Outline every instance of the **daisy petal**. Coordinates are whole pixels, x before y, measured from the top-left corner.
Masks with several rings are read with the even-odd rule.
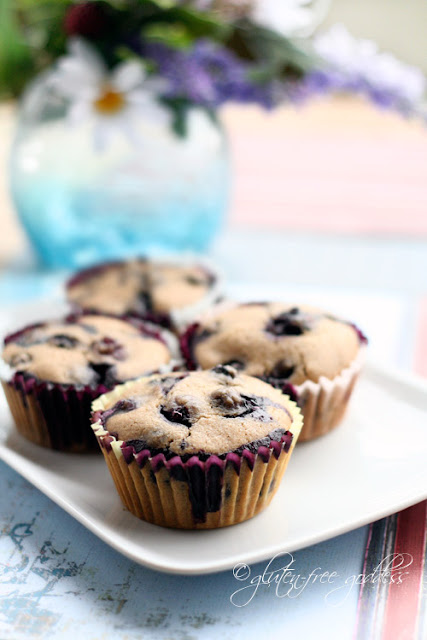
[[[252,13],[252,17],[254,21],[262,25],[287,36],[309,36],[325,17],[330,4],[330,0],[282,0],[280,3],[275,0],[256,0],[253,4]]]
[[[158,96],[164,94],[169,90],[170,86],[170,82],[166,78],[162,78],[158,76],[153,76],[148,78],[144,83],[144,88],[148,91]]]
[[[158,104],[160,109],[160,105],[156,99],[155,94],[146,91],[141,89],[136,89],[127,93],[126,99],[127,103],[143,108],[147,105],[155,104],[157,106]]]
[[[95,150],[99,153],[101,153],[105,151],[109,143],[111,137],[111,133],[109,129],[108,124],[100,119],[96,119],[94,123],[93,130],[93,141]]]
[[[59,73],[64,76],[68,76],[80,79],[81,83],[88,84],[98,84],[99,80],[97,72],[84,61],[70,56],[66,56],[59,59],[56,68]]]
[[[113,71],[111,77],[111,85],[117,90],[121,92],[127,92],[142,84],[145,80],[146,74],[144,66],[136,61],[127,61],[129,62],[120,63]]]
[[[138,131],[137,126],[138,119],[134,118],[131,110],[129,108],[126,112],[126,117],[121,117],[117,124],[120,129],[120,133],[126,137],[129,143],[133,146],[141,146],[142,142],[141,137]]]
[[[126,103],[136,105],[143,107],[147,103],[154,99],[151,93],[147,93],[145,90],[139,89],[135,89],[135,90],[128,92],[126,96]]]
[[[52,76],[50,83],[61,94],[72,99],[77,99],[84,98],[88,100],[94,99],[98,92],[98,83],[94,83],[84,72],[79,72],[78,68],[64,72],[63,68],[58,67]]]
[[[69,123],[73,126],[87,119],[91,115],[92,111],[90,104],[86,101],[81,100],[73,103],[70,107],[67,115]]]
[[[131,114],[133,119],[152,121],[159,123],[163,123],[166,125],[170,125],[171,115],[170,110],[169,110],[154,99],[146,99],[142,102],[128,100],[129,107],[128,108],[128,113]]]
[[[76,58],[83,63],[84,66],[90,69],[93,75],[100,81],[101,81],[108,71],[102,59],[98,54],[96,50],[80,38],[72,38],[69,42],[69,49],[72,57]]]

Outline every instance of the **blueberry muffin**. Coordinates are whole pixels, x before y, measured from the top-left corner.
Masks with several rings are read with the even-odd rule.
[[[140,258],[122,262],[108,263],[84,270],[75,275],[67,284],[67,298],[77,310],[82,310],[113,314],[131,314],[161,324],[166,327],[179,328],[188,323],[218,299],[220,286],[218,273],[210,267],[194,263],[157,261]]]
[[[218,366],[211,370],[200,372],[183,372],[145,377],[119,386],[93,403],[93,427],[122,501],[128,510],[138,517],[154,524],[176,528],[192,529],[221,527],[241,522],[254,516],[268,505],[278,487],[301,429],[302,419],[296,404],[280,391],[258,379],[240,374],[231,366]]]
[[[309,440],[326,433],[338,425],[342,418],[359,371],[366,338],[354,325],[315,308],[304,306],[294,306],[281,303],[251,303],[220,307],[205,316],[197,323],[188,328],[181,340],[182,350],[189,369],[207,369],[219,364],[231,365],[246,374],[258,377],[278,388],[282,389],[298,402],[304,417],[304,427],[299,441]]]
[[[92,400],[121,382],[146,374],[169,369],[176,360],[176,339],[167,332],[137,320],[133,322],[111,317],[84,314],[70,316],[62,320],[32,325],[6,337],[2,356],[4,373],[2,384],[18,431],[31,441],[50,448],[67,451],[84,451],[92,448],[97,450],[96,440],[90,427],[90,409]]]

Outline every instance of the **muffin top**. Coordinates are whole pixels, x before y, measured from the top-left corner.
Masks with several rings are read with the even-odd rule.
[[[163,314],[195,304],[202,299],[212,286],[215,277],[200,265],[182,265],[163,262],[153,262],[143,259],[135,259],[127,261],[105,264],[80,272],[70,280],[67,286],[68,300],[82,309],[120,315],[128,313],[142,314],[149,312]]]
[[[103,396],[94,403],[94,421],[98,420],[105,430],[128,445],[132,445],[137,453],[146,448],[181,455],[206,453],[218,455],[243,448],[254,451],[261,445],[268,446],[272,440],[280,442],[284,434],[298,436],[301,426],[299,411],[282,392],[256,378],[240,374],[233,367],[219,366],[211,370],[188,373],[184,372],[146,377],[115,389],[110,395]]]
[[[280,303],[256,303],[236,305],[207,315],[188,332],[190,356],[196,366],[207,369],[219,364],[229,364],[249,375],[256,376],[278,385],[284,382],[299,385],[308,379],[317,382],[321,376],[332,379],[351,363],[357,354],[363,337],[353,325],[315,308],[304,306],[293,306]]]
[[[164,340],[165,333],[160,334],[156,330],[140,321],[134,324],[117,318],[94,315],[77,315],[61,320],[30,326],[6,338],[2,358],[16,372],[27,373],[42,381],[64,384],[113,386],[114,383],[132,379],[158,370],[172,360],[171,349]]]

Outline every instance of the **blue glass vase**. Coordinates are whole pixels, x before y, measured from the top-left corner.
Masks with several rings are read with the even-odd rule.
[[[145,120],[142,113],[135,143],[118,132],[102,152],[96,148],[90,126],[83,121],[72,127],[66,117],[68,102],[52,90],[47,73],[38,78],[27,91],[22,102],[11,158],[10,176],[12,197],[20,219],[39,257],[47,266],[73,268],[87,266],[99,261],[160,252],[205,251],[221,225],[228,202],[230,169],[227,141],[221,126],[213,121],[204,111],[194,108],[189,111],[186,136],[180,138],[163,118]]]

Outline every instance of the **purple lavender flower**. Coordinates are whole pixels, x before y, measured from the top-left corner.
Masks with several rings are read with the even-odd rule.
[[[169,89],[164,97],[171,98],[184,98],[197,105],[214,106],[215,102],[215,89],[210,77],[191,55],[191,52],[173,49],[161,43],[152,43],[144,46],[144,54],[156,63],[159,74],[169,81]]]
[[[251,77],[252,65],[240,60],[231,52],[220,45],[207,40],[198,40],[193,48],[185,51],[172,49],[163,44],[157,43],[148,44],[144,48],[144,53],[156,63],[159,74],[169,80],[170,88],[165,97],[174,98],[184,98],[195,104],[209,108],[215,108],[228,101],[234,101],[248,103],[257,103],[267,108],[271,108],[277,105],[282,99],[281,91],[282,85],[276,81],[263,84],[255,83]]]
[[[319,62],[299,80],[293,79],[282,80],[274,79],[261,83],[254,78],[257,65],[240,59],[222,44],[205,39],[196,41],[193,47],[187,50],[178,50],[161,43],[137,44],[138,53],[149,58],[155,62],[159,74],[169,81],[169,89],[165,97],[183,99],[193,104],[210,109],[215,109],[228,101],[258,104],[264,108],[271,109],[283,103],[289,102],[298,104],[305,101],[314,95],[337,93],[354,93],[366,96],[378,106],[394,109],[406,115],[413,114],[423,115],[422,96],[426,83],[420,71],[399,62],[388,54],[379,53],[374,44],[364,40],[354,40],[341,26],[335,26],[328,33],[315,37],[314,48]]]
[[[319,89],[323,92],[340,91],[360,94],[366,96],[379,107],[394,109],[406,115],[413,113],[422,115],[423,96],[427,85],[426,80],[420,70],[400,62],[390,54],[379,52],[376,44],[372,41],[354,39],[342,25],[335,25],[327,33],[317,36],[314,41],[314,49],[324,63],[323,68],[312,71],[304,81],[307,91]]]

